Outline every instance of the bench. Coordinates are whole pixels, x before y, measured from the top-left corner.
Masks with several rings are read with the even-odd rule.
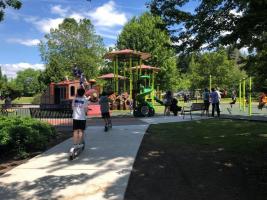
[[[193,104],[189,107],[187,106],[184,106],[182,110],[183,120],[185,117],[185,113],[188,112],[190,113],[191,121],[192,119],[192,112],[195,111],[202,111],[201,113],[201,117],[205,109],[205,104],[203,103],[192,103]]]

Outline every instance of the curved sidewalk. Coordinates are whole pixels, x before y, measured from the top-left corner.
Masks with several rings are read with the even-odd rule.
[[[133,125],[114,126],[109,132],[104,132],[102,126],[89,126],[86,130],[86,148],[79,158],[73,161],[68,161],[68,150],[72,143],[71,138],[38,156],[31,159],[26,163],[19,166],[9,171],[0,177],[0,199],[7,200],[16,199],[20,200],[33,199],[43,200],[52,199],[77,200],[91,200],[114,199],[119,200],[123,199],[124,194],[136,155],[145,132],[149,124],[172,122],[185,121],[180,117],[156,117],[152,118],[145,118]],[[197,116],[195,119],[199,119]]]

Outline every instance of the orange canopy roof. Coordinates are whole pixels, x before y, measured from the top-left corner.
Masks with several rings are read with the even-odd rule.
[[[114,78],[114,74],[112,73],[108,73],[110,74],[105,74],[97,78],[104,79],[113,79]],[[118,79],[126,79],[128,78],[120,75],[119,76],[118,74]]]
[[[151,54],[138,51],[136,51],[129,49],[123,49],[125,50],[112,51],[106,54],[105,54],[104,58],[108,59],[113,60],[118,56],[118,59],[129,59],[131,55],[133,59],[137,59],[142,58],[140,59],[145,60],[151,57]]]
[[[142,70],[153,70],[157,72],[160,71],[160,68],[150,66],[146,65],[141,65],[141,71]],[[135,70],[136,68],[139,69],[140,67],[140,66],[136,66],[131,68]]]

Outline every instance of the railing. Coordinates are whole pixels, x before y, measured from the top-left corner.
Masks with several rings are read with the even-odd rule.
[[[39,120],[44,121],[50,124],[57,126],[71,126],[72,124],[72,111],[69,105],[58,105],[44,104],[40,105],[36,104],[37,105],[27,104],[13,104],[8,106],[2,105],[0,103],[0,114],[3,116],[13,117],[15,116],[28,117],[35,118]]]

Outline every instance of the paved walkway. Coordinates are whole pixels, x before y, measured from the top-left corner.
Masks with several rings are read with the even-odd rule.
[[[134,161],[136,155],[144,134],[149,124],[184,121],[181,117],[156,117],[132,120],[129,126],[124,123],[115,125],[110,132],[104,132],[102,126],[89,126],[86,131],[87,133],[85,139],[87,143],[84,152],[75,161],[68,161],[68,150],[72,143],[71,138],[42,154],[15,168],[0,177],[0,199],[5,200],[35,200],[59,199],[70,200],[100,200],[105,199],[114,200],[122,200],[125,192]],[[199,119],[199,117],[194,117],[194,119]],[[190,120],[189,117],[185,120]]]

